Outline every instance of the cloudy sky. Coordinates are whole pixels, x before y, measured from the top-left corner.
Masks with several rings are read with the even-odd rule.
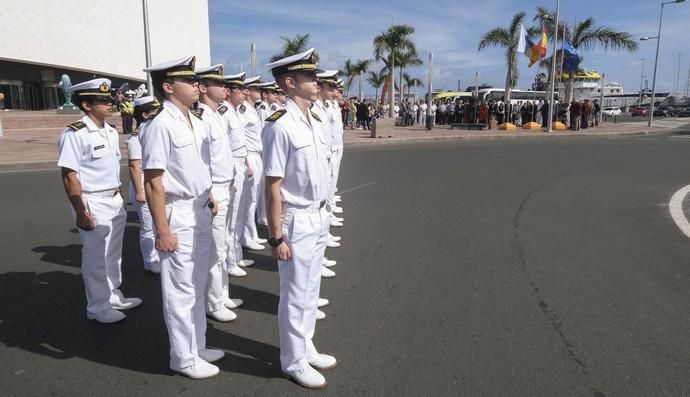
[[[458,80],[463,88],[474,83],[475,72],[479,72],[480,82],[500,87],[504,85],[506,72],[504,49],[476,50],[481,35],[494,27],[507,27],[513,15],[521,10],[527,13],[526,23],[531,25],[536,6],[541,5],[555,9],[556,1],[510,0],[441,0],[427,1],[391,0],[373,1],[357,0],[321,2],[296,0],[257,0],[240,2],[219,0],[209,0],[212,62],[225,64],[227,72],[250,68],[250,43],[256,43],[258,73],[270,77],[264,66],[272,55],[279,52],[282,44],[281,36],[293,37],[298,34],[310,34],[309,45],[319,50],[322,68],[341,68],[346,60],[373,59],[372,39],[392,23],[413,25],[417,30],[413,37],[425,66],[409,70],[410,75],[426,81],[428,52],[434,53],[434,87],[457,90]],[[644,36],[656,36],[661,1],[651,0],[561,0],[561,18],[571,24],[593,16],[597,25],[629,32],[637,38]],[[679,68],[679,53],[681,58],[679,88],[685,93],[690,65],[690,1],[679,4],[670,4],[665,7],[656,91],[675,93]],[[656,40],[641,41],[637,53],[608,52],[598,49],[581,53],[584,58],[583,66],[606,74],[606,79],[621,82],[627,92],[639,89],[642,66],[651,86]],[[521,77],[517,88],[529,88],[538,67],[527,68],[528,59],[523,57],[519,59]],[[383,65],[377,64],[372,67],[377,70]],[[365,92],[374,92],[367,86]]]

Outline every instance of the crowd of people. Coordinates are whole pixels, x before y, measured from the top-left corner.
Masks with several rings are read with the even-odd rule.
[[[530,123],[535,123],[539,126],[546,128],[548,120],[549,104],[547,100],[526,100],[507,103],[502,100],[479,101],[471,97],[467,99],[451,99],[434,101],[431,106],[431,114],[436,125],[445,125],[457,123],[478,124],[485,124],[489,130],[494,126],[509,122],[520,128]],[[555,101],[553,108],[553,121],[559,121],[569,126],[571,130],[578,131],[582,129],[598,126],[601,114],[601,107],[597,100],[590,101],[589,99],[581,100],[574,99],[570,104]],[[419,106],[415,105],[418,110],[425,104],[421,100]]]
[[[243,257],[244,249],[263,250],[268,242],[277,261],[279,276],[278,324],[281,368],[286,376],[305,388],[323,388],[327,382],[319,370],[328,370],[338,365],[335,357],[318,352],[313,342],[316,320],[327,317],[321,309],[330,302],[320,297],[321,278],[335,277],[334,261],[325,256],[326,247],[340,247],[340,237],[331,234],[330,228],[343,226],[341,198],[336,192],[343,147],[342,135],[345,125],[369,127],[366,101],[344,112],[338,104],[345,102],[338,72],[318,70],[316,51],[312,49],[267,64],[275,81],[262,82],[260,76],[246,77],[244,73],[225,75],[223,65],[197,67],[192,56],[143,69],[152,76],[154,95],[135,98],[118,98],[121,112],[129,113],[131,99],[131,116],[138,124],[127,139],[130,179],[129,193],[140,219],[139,247],[146,271],[161,275],[163,317],[169,336],[171,370],[191,378],[202,379],[217,375],[220,369],[212,363],[224,357],[224,351],[207,348],[205,335],[207,318],[222,322],[233,321],[238,315],[232,311],[245,302],[232,296],[228,277],[243,277],[253,261]],[[73,85],[77,105],[86,115],[68,126],[60,136],[58,165],[83,247],[81,269],[86,291],[86,318],[102,323],[114,323],[127,318],[123,311],[138,307],[143,300],[123,295],[121,265],[126,212],[121,194],[120,153],[117,129],[106,122],[116,101],[108,79],[100,78]],[[268,239],[258,237],[259,227],[267,228]]]

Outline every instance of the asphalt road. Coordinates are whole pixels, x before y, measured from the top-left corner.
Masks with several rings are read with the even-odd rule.
[[[678,396],[690,394],[690,242],[669,216],[668,200],[675,191],[690,183],[690,141],[685,134],[641,137],[524,139],[360,148],[346,151],[341,182],[346,227],[333,231],[343,237],[343,246],[326,252],[339,261],[336,278],[322,282],[322,295],[333,302],[325,310],[329,318],[317,324],[316,347],[339,358],[339,367],[325,373],[330,386],[322,392],[305,391],[280,375],[276,314],[278,281],[274,262],[266,252],[248,255],[258,262],[245,279],[233,279],[233,295],[247,301],[235,322],[224,324],[209,321],[208,343],[227,352],[218,378],[194,382],[168,371],[168,344],[161,312],[159,278],[144,273],[138,249],[136,215],[131,206],[125,239],[123,291],[128,295],[143,297],[144,305],[127,313],[129,318],[115,325],[102,325],[85,320],[83,283],[79,274],[80,248],[56,170],[0,173],[0,253],[0,396],[27,395],[182,395],[485,396]]]

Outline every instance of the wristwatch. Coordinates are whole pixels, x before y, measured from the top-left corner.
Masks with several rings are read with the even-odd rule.
[[[280,245],[284,242],[283,238],[281,237],[277,239],[274,237],[270,237],[268,240],[269,245],[274,248],[278,247]]]

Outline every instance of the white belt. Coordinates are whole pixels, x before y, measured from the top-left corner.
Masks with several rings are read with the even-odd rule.
[[[83,195],[97,196],[100,197],[113,197],[120,193],[119,188],[117,189],[110,189],[106,190],[89,192],[83,191],[82,192]]]
[[[305,206],[299,206],[283,202],[282,206],[284,210],[288,210],[302,212],[315,212],[321,209],[324,209],[327,202],[327,200],[323,200],[321,201],[312,203],[311,205]]]
[[[166,204],[180,205],[192,207],[197,205],[204,206],[208,203],[209,199],[209,192],[211,191],[207,191],[196,197],[187,198],[179,196],[166,196]]]
[[[230,179],[230,180],[223,182],[212,182],[213,185],[220,186],[227,186],[232,184],[233,183],[233,179]]]

